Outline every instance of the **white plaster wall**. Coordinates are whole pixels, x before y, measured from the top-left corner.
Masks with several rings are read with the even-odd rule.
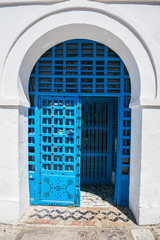
[[[139,222],[143,224],[148,224],[154,220],[155,223],[160,223],[160,183],[160,160],[159,162],[160,156],[159,152],[160,148],[160,129],[159,125],[160,121],[160,108],[155,109],[145,108],[142,111],[142,140],[143,144],[141,150],[141,167],[140,190],[140,196],[139,200],[140,210]]]
[[[11,107],[5,108],[1,107],[0,110],[0,172],[0,222],[6,223],[10,223],[14,224],[19,222],[20,218],[23,214],[29,204],[28,178],[28,158],[27,143],[28,121],[27,116],[28,108],[17,108]]]
[[[159,158],[160,142],[159,138],[160,134],[160,130],[159,126],[160,120],[160,108],[148,108],[136,107],[132,109],[132,126],[131,130],[132,140],[131,148],[130,179],[130,188],[129,205],[136,219],[139,224],[149,224],[153,223],[156,224],[160,223],[160,183],[160,163]]]
[[[18,222],[19,218],[19,166],[18,162],[19,158],[18,149],[18,120],[19,112],[17,108],[0,108],[0,164],[0,221],[13,223]]]
[[[41,4],[39,0],[37,4],[3,5],[0,9],[0,37],[0,53],[0,117],[0,200],[0,221],[8,223],[17,223],[25,210],[29,203],[28,196],[28,185],[27,152],[28,148],[27,135],[27,113],[26,108],[20,108],[17,106],[28,106],[27,95],[27,86],[31,69],[38,58],[44,52],[49,48],[57,43],[68,39],[77,38],[87,38],[99,41],[109,46],[119,54],[126,64],[131,75],[132,87],[132,133],[131,140],[132,148],[131,152],[130,207],[139,224],[156,223],[160,222],[160,190],[158,185],[160,176],[159,156],[160,154],[159,140],[160,104],[160,70],[159,66],[160,58],[160,6],[152,4],[148,5],[140,4],[105,4],[82,0],[73,0],[62,3],[54,4]]]
[[[28,108],[22,107],[19,108],[18,125],[18,142],[19,164],[19,219],[21,218],[29,204],[29,193],[28,174],[28,130]]]

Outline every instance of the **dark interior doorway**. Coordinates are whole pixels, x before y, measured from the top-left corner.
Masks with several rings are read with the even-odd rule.
[[[114,186],[112,182],[112,163],[113,127],[113,98],[89,97],[87,98],[82,98],[82,115],[81,150],[81,207],[100,207],[109,206],[114,204]]]

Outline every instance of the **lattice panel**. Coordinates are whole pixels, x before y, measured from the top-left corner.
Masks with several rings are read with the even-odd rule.
[[[78,93],[81,95],[87,94],[91,95],[95,94],[108,95],[120,96],[120,80],[122,76],[121,72],[124,67],[123,63],[117,54],[112,50],[106,46],[102,44],[95,42],[87,40],[72,40],[62,43],[61,43],[50,49],[42,56],[36,64],[35,68],[31,75],[31,85],[30,87],[31,91],[34,91],[34,87],[35,77],[36,75],[38,82],[38,92],[67,93],[73,94]],[[129,81],[129,77],[127,72],[125,72],[126,81],[130,82]],[[127,86],[127,82],[125,88],[125,90]]]
[[[80,113],[79,105],[77,97],[62,97],[44,96],[39,97],[39,135],[40,133],[39,140],[40,167],[39,169],[40,193],[41,203],[46,204],[45,200],[50,200],[50,205],[56,205],[58,201],[62,205],[77,205],[79,204],[76,199],[76,194],[80,194],[79,191],[79,187],[80,180],[78,179],[80,170],[79,170],[77,154],[79,154],[79,147],[81,122],[77,118]],[[68,197],[72,194],[72,198]],[[47,187],[50,190],[46,191]],[[69,195],[68,191],[72,192]]]
[[[122,153],[122,172],[123,176],[124,174],[128,175],[129,174],[129,170],[130,154],[130,149],[131,131],[131,111],[128,106],[129,106],[130,98],[130,96],[125,96],[124,99],[124,107],[123,111],[124,115],[123,122],[123,136]]]
[[[117,160],[116,167],[117,175],[116,173],[115,201],[117,205],[119,205],[124,206],[128,204],[129,198],[129,185],[130,157],[130,153],[131,131],[131,110],[129,109],[130,95],[130,83],[127,78],[123,78],[121,84],[123,83],[124,85],[123,91],[120,98],[118,100],[118,119],[117,140]],[[126,72],[126,70],[124,67],[124,72]]]
[[[35,109],[31,107],[29,111],[28,126],[28,138],[29,150],[28,148],[29,156],[29,171],[30,171],[34,172],[35,170]]]
[[[36,139],[35,135],[36,123],[35,113],[34,100],[34,96],[31,96],[30,98],[31,106],[29,110],[28,123],[28,164],[29,176],[29,180],[30,198],[30,202],[34,204],[35,202],[35,173],[37,169],[36,164]]]

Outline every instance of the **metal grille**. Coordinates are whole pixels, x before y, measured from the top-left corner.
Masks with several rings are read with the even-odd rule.
[[[111,150],[110,141],[107,139],[111,139],[112,119],[112,106],[112,102],[106,99],[95,99],[97,98],[91,99],[90,98],[82,100],[82,139],[81,148],[82,146],[81,153],[81,183],[84,184],[94,184],[94,185],[111,183]]]
[[[131,115],[129,107],[130,95],[131,92],[129,76],[124,64],[118,55],[108,47],[96,42],[87,40],[71,40],[59,44],[45,52],[37,62],[32,71],[29,84],[29,90],[31,106],[29,110],[29,170],[30,200],[31,204],[57,204],[55,196],[51,195],[51,190],[49,191],[50,199],[43,196],[47,191],[42,189],[51,188],[50,181],[55,181],[53,177],[58,171],[59,173],[68,171],[71,175],[78,176],[73,184],[76,190],[74,197],[74,204],[79,205],[80,193],[80,173],[75,172],[79,167],[81,157],[81,166],[89,166],[87,170],[82,169],[83,180],[86,171],[92,179],[107,180],[107,174],[111,174],[111,170],[107,173],[109,168],[107,164],[111,164],[116,173],[115,201],[117,205],[128,205],[130,149],[130,129]],[[73,101],[77,102],[81,110],[81,103],[80,99],[82,99],[84,112],[87,111],[87,106],[93,107],[95,103],[95,110],[99,103],[98,97],[103,97],[103,101],[99,106],[98,114],[104,113],[101,109],[105,104],[108,108],[113,109],[113,105],[117,110],[109,114],[109,119],[113,119],[111,126],[112,131],[108,134],[107,126],[103,126],[98,130],[99,138],[105,139],[105,135],[107,132],[107,142],[101,143],[101,149],[103,146],[104,153],[100,150],[96,152],[99,160],[94,160],[93,156],[87,156],[87,151],[89,151],[89,141],[93,140],[91,136],[94,132],[88,124],[88,130],[84,131],[83,126],[82,143],[81,142],[81,129],[76,129],[75,135],[78,135],[77,142],[71,143],[70,148],[60,145],[66,141],[66,137],[58,137],[57,140],[55,135],[64,131],[71,131],[70,127],[73,123],[73,118],[67,119],[67,113],[62,111],[63,117],[66,117],[66,122],[63,122],[59,114],[62,106],[58,105],[57,114],[54,112],[55,119],[50,118],[49,109],[56,108],[53,101],[60,101],[63,96],[66,100],[73,96]],[[74,113],[74,125],[81,124],[81,119],[75,119],[80,116],[82,111],[77,109]],[[71,164],[68,153],[72,153],[77,154],[74,158],[74,164]],[[41,176],[46,173],[50,176],[49,181]],[[89,102],[85,97],[95,97],[94,101]],[[95,164],[95,170],[91,171],[92,159]],[[62,205],[67,201],[66,198],[62,197]],[[70,164],[64,159],[63,154],[65,154]],[[85,134],[89,134],[90,130],[90,137],[87,136],[85,141]],[[100,164],[106,169],[103,172]],[[52,160],[52,152],[56,156]],[[82,147],[82,156],[79,152]],[[85,120],[87,125],[90,120]],[[40,154],[41,150],[46,153]],[[54,136],[46,135],[48,134],[54,134]],[[45,106],[42,100],[46,101]],[[87,165],[84,163],[87,158]],[[90,149],[92,153],[93,145]],[[73,205],[73,201],[68,203]],[[80,100],[74,100],[74,97]],[[115,143],[117,140],[117,149]],[[94,141],[97,141],[96,136]],[[107,148],[104,147],[105,143]]]
[[[70,40],[70,41],[59,44],[54,47],[46,52],[39,60],[36,65],[36,71],[32,72],[30,84],[30,91],[34,90],[35,76],[38,77],[38,92],[50,92],[59,94],[60,93],[70,93],[72,94],[77,93],[80,95],[92,95],[96,93],[96,95],[101,95],[116,96],[120,94],[120,90],[121,68],[122,61],[116,53],[106,46],[102,44],[87,40]],[[125,77],[128,78],[128,73]]]

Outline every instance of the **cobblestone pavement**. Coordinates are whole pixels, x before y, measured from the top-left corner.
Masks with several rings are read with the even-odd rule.
[[[94,186],[90,185],[82,185],[81,188],[81,207],[105,207],[114,206],[113,197],[114,199],[114,189],[112,185],[98,185]]]

